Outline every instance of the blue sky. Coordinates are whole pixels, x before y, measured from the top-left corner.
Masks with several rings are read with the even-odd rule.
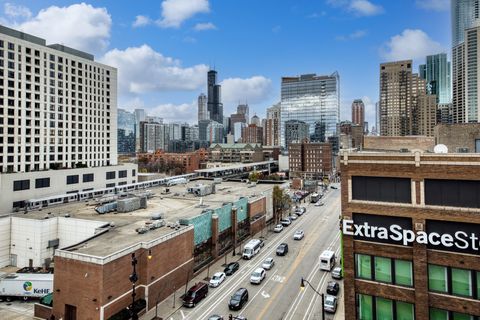
[[[339,71],[341,79],[341,119],[350,119],[350,106],[353,99],[363,98],[367,105],[367,119],[372,126],[374,118],[374,104],[378,99],[378,70],[380,62],[411,58],[418,64],[424,60],[425,55],[450,51],[451,38],[449,0],[174,0],[110,0],[83,2],[67,1],[13,1],[1,1],[1,23],[45,38],[48,43],[58,42],[96,54],[96,60],[116,66],[119,70],[119,106],[128,109],[144,107],[150,115],[162,116],[168,121],[178,120],[192,122],[196,121],[196,97],[205,90],[206,72],[209,66],[215,66],[223,86],[224,113],[228,115],[234,111],[237,103],[247,101],[251,107],[251,112],[263,116],[266,108],[279,101],[281,77],[307,73],[328,74]]]

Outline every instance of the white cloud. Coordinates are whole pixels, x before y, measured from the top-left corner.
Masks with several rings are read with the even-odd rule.
[[[240,78],[227,78],[221,82],[222,88],[222,101],[228,103],[237,103],[240,101],[246,101],[253,104],[261,102],[268,98],[270,96],[272,89],[271,80],[262,76],[253,76],[253,77],[244,79]]]
[[[441,11],[445,11],[449,10],[450,6],[450,0],[416,0],[416,5],[421,8],[429,10]]]
[[[445,51],[439,43],[431,39],[424,31],[417,29],[414,30],[410,29],[405,29],[400,35],[396,35],[391,38],[382,49],[381,52],[382,57],[388,60],[419,59],[423,59],[428,55]]]
[[[208,23],[199,23],[195,25],[194,30],[199,31],[214,30],[218,28],[212,23],[210,22],[206,22]]]
[[[376,5],[367,0],[352,0],[349,6],[349,10],[360,16],[371,16],[380,14],[384,12],[384,10],[382,6]]]
[[[353,40],[365,37],[367,35],[367,31],[365,30],[357,30],[348,35],[344,35],[338,36],[335,38],[339,41],[344,41]]]
[[[52,6],[41,10],[36,16],[32,17],[21,23],[9,22],[8,25],[14,28],[46,39],[48,43],[58,43],[91,53],[98,53],[104,51],[108,46],[112,21],[110,16],[105,8],[96,8],[88,4],[81,3],[71,5],[67,7],[62,7]],[[28,17],[28,12],[24,10],[17,11],[10,8],[10,15],[15,14],[23,14],[23,17]]]
[[[166,123],[171,122],[182,122],[195,123],[197,120],[197,115],[198,109],[197,101],[192,101],[191,103],[175,104],[170,103],[158,105],[153,108],[146,109],[149,115],[162,117]]]
[[[161,27],[168,28],[178,28],[186,20],[190,18],[199,13],[207,13],[210,11],[209,4],[208,0],[164,0],[161,5],[162,7],[162,18],[157,22]]]
[[[130,47],[124,50],[114,49],[106,53],[101,62],[118,68],[118,80],[121,95],[129,93],[136,94],[174,90],[195,90],[205,85],[208,66],[202,64],[189,67],[183,68],[180,61],[169,57],[164,56],[147,45],[143,45],[139,47]]]
[[[137,15],[135,20],[132,25],[134,27],[140,27],[148,25],[152,23],[152,21],[149,17],[141,15]]]
[[[375,4],[368,0],[327,0],[327,3],[334,7],[344,8],[346,10],[353,13],[358,16],[371,16],[381,14],[384,12],[384,7]]]
[[[19,6],[9,3],[5,3],[4,5],[4,9],[5,15],[11,18],[24,18],[29,19],[32,15],[30,9],[24,6],[18,5]]]

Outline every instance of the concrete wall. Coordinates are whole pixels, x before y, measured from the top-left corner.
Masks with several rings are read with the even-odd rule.
[[[106,224],[105,222],[90,220],[78,219],[72,218],[58,217],[58,232],[57,236],[60,240],[59,248],[62,248],[70,246],[80,242],[96,234],[96,229]]]
[[[13,202],[35,199],[57,195],[65,194],[70,191],[79,191],[90,188],[99,189],[105,188],[106,184],[113,183],[126,182],[129,184],[137,180],[137,177],[132,177],[132,169],[138,172],[136,164],[123,164],[115,166],[74,169],[54,170],[18,173],[0,174],[0,193],[3,197],[0,197],[0,214],[5,213],[11,213],[13,210]],[[14,180],[30,180],[30,188],[27,190],[13,191]],[[50,178],[50,187],[35,189],[35,181],[38,178]],[[66,185],[66,177],[70,175],[79,175],[79,183]],[[94,182],[82,183],[82,175],[88,173],[94,173]],[[106,180],[106,171],[116,171],[116,179]],[[127,170],[127,177],[119,179],[118,171]]]
[[[10,254],[11,232],[11,221],[10,217],[6,217],[4,218],[0,218],[0,267],[6,266],[10,264]]]
[[[476,140],[480,140],[480,124],[472,123],[466,124],[442,124],[435,126],[434,131],[435,140],[436,144],[443,144],[447,146],[450,153],[454,153],[459,152],[459,148],[468,148],[468,152],[472,153],[476,152]]]
[[[364,136],[364,150],[394,151],[398,151],[401,149],[406,149],[410,150],[419,149],[424,151],[428,151],[432,152],[435,145],[435,140],[433,137],[417,136]]]

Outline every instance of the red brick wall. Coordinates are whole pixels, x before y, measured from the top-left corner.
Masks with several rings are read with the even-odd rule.
[[[249,218],[251,218],[259,214],[266,214],[266,199],[267,198],[263,197],[248,203],[248,212]]]
[[[52,313],[52,308],[47,306],[41,305],[36,303],[35,305],[34,303],[34,316],[41,319],[49,319]]]

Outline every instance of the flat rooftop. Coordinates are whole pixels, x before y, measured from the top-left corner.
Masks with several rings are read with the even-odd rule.
[[[154,187],[147,189],[153,193],[153,197],[147,199],[147,208],[125,213],[113,213],[99,214],[95,211],[99,198],[49,207],[38,210],[30,211],[26,214],[20,213],[14,215],[22,218],[43,219],[47,217],[62,217],[68,214],[73,218],[99,221],[107,223],[113,223],[115,226],[105,233],[86,242],[70,248],[68,250],[95,256],[103,257],[140,242],[148,242],[177,231],[168,227],[164,227],[141,234],[137,234],[136,229],[145,225],[146,221],[151,221],[152,214],[161,212],[167,225],[176,223],[183,218],[189,218],[199,215],[205,210],[220,208],[222,204],[235,201],[242,197],[246,197],[251,201],[264,196],[273,189],[274,184],[262,184],[252,185],[242,182],[223,182],[216,185],[216,193],[202,197],[197,197],[187,192],[188,188],[200,184],[208,185],[214,182],[210,180],[195,180],[183,185],[177,185],[169,187]],[[166,188],[171,192],[164,194]]]

